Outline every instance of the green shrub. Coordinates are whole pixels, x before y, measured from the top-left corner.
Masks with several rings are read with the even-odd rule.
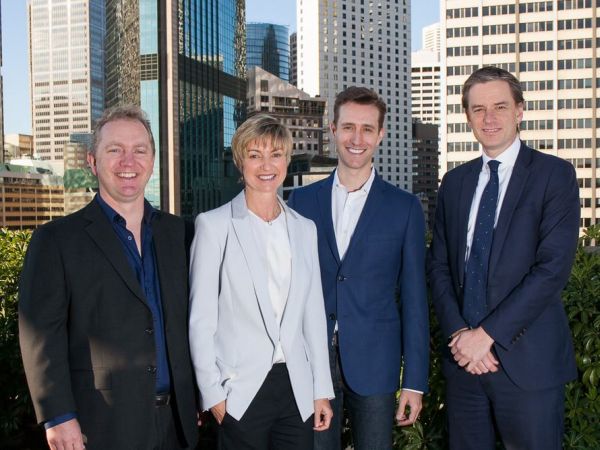
[[[0,373],[0,442],[19,431],[25,422],[33,422],[33,411],[22,366],[18,340],[17,298],[19,276],[27,246],[31,233],[27,231],[11,231],[4,229],[0,229],[0,361],[2,361],[2,369]]]
[[[592,450],[600,448],[600,298],[600,231],[600,225],[596,225],[586,230],[585,235],[581,238],[570,280],[563,294],[564,301],[573,335],[576,358],[579,375],[577,380],[567,385],[566,397],[565,437],[564,449]],[[595,241],[596,246],[583,247],[583,243],[589,243]]]

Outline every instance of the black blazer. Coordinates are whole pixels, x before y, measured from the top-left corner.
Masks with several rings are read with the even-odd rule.
[[[34,406],[39,423],[69,412],[76,412],[82,431],[88,438],[87,449],[147,449],[148,429],[154,426],[155,366],[155,348],[152,315],[140,286],[128,263],[123,249],[107,218],[95,200],[80,211],[42,226],[33,235],[25,260],[19,292],[19,327],[22,356]],[[161,292],[172,386],[179,421],[188,445],[193,448],[197,442],[196,405],[187,331],[188,295],[186,251],[183,220],[160,211],[152,220],[153,234]]]

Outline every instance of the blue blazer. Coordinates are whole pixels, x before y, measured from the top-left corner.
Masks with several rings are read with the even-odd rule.
[[[568,280],[577,244],[580,211],[577,180],[573,166],[564,160],[536,151],[522,144],[511,177],[495,229],[490,258],[487,294],[488,314],[481,324],[484,329],[495,341],[493,348],[508,376],[521,388],[528,390],[549,388],[569,381],[576,376],[575,360],[567,318],[561,300],[561,292]],[[428,269],[436,313],[444,333],[447,337],[467,324],[461,316],[468,216],[482,165],[482,158],[478,158],[447,172],[440,186],[432,246],[429,253]],[[444,359],[444,371],[448,375],[458,367],[447,350]]]
[[[331,342],[336,319],[338,323],[339,352],[345,381],[354,392],[364,396],[395,392],[399,386],[401,364],[404,363],[402,387],[425,392],[427,388],[429,349],[429,331],[425,279],[425,255],[424,221],[421,205],[416,197],[395,187],[376,176],[344,258],[340,261],[333,227],[331,202],[333,174],[327,179],[296,190],[291,195],[287,204],[315,222],[318,234],[318,246],[323,290],[328,327],[328,337]]]

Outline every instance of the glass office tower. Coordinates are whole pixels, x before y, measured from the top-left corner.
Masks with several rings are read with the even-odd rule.
[[[247,23],[247,30],[246,46],[247,50],[247,65],[248,69],[258,66],[285,81],[289,81],[290,59],[290,49],[288,27],[283,25],[279,25],[267,23]]]
[[[147,198],[156,206],[164,210],[190,218],[199,212],[213,208],[229,200],[241,188],[236,183],[237,177],[231,161],[231,139],[237,126],[243,119],[245,92],[245,5],[243,0],[107,0],[107,106],[128,103],[139,104],[149,116],[157,148],[154,172],[146,192]]]

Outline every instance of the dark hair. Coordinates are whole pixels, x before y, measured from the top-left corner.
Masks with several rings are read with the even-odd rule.
[[[155,144],[149,121],[144,111],[138,105],[125,105],[107,109],[100,118],[96,121],[92,137],[90,152],[95,156],[100,139],[100,134],[103,128],[107,123],[119,120],[131,120],[140,122],[144,127],[148,133],[149,138],[153,154],[155,154]]]
[[[524,103],[524,100],[522,88],[517,78],[509,72],[500,68],[492,66],[487,66],[474,71],[465,82],[462,91],[462,106],[466,111],[468,108],[468,95],[471,88],[476,84],[485,83],[493,81],[504,81],[508,83],[513,98],[516,104]]]
[[[379,129],[383,127],[385,116],[387,109],[386,104],[376,92],[365,87],[351,86],[339,93],[336,97],[334,105],[334,116],[333,123],[337,125],[337,123],[339,116],[340,107],[345,104],[351,102],[363,105],[373,105],[379,110]]]

